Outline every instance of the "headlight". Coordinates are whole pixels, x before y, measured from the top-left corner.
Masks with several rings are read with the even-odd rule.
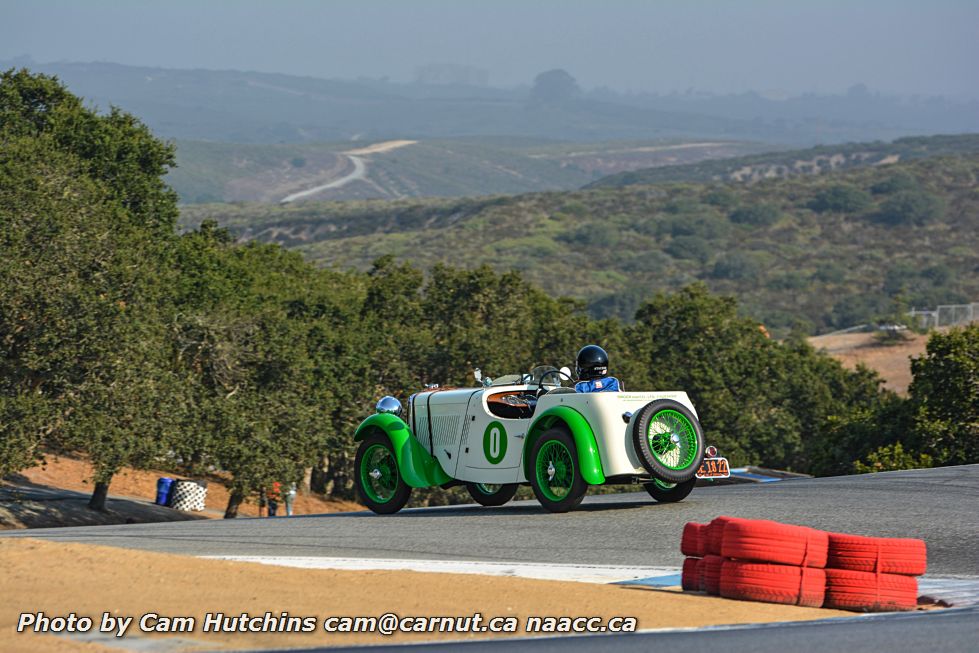
[[[380,399],[376,405],[376,413],[387,413],[399,416],[403,413],[403,407],[399,400],[392,396],[385,396]]]

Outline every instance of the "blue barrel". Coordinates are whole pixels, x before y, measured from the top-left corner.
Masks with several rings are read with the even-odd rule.
[[[174,482],[174,478],[164,477],[158,478],[157,487],[157,494],[155,503],[159,505],[165,506],[169,504],[171,490]]]

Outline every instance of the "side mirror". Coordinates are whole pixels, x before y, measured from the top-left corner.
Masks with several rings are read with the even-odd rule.
[[[563,376],[570,380],[574,377],[571,376],[571,370],[566,366],[562,367],[559,370]]]

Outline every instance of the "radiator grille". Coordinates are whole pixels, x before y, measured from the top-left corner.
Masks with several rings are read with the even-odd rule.
[[[448,447],[452,449],[451,445],[456,445],[459,432],[460,415],[442,415],[433,417],[432,422],[434,444],[438,448]]]

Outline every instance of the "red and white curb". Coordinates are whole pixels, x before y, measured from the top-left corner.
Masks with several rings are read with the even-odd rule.
[[[670,567],[640,567],[605,565],[585,565],[519,562],[398,559],[323,557],[255,556],[206,556],[206,558],[310,569],[361,570],[389,570],[482,575],[548,580],[570,581],[602,584],[633,581],[662,577],[677,577],[677,582],[672,584],[679,585],[679,569]]]

